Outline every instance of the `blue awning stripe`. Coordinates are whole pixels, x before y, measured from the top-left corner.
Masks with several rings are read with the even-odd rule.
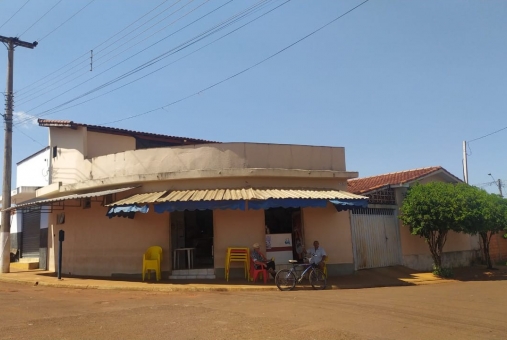
[[[244,200],[225,200],[221,201],[188,201],[166,202],[153,205],[156,213],[160,213],[169,212],[189,210],[191,211],[196,210],[210,210],[219,209],[223,210],[227,209],[236,210],[245,210],[246,205]]]
[[[359,208],[364,208],[368,207],[368,199],[363,199],[361,200],[353,200],[349,201],[345,200],[330,200],[330,203],[332,203],[336,209],[338,211],[342,211],[351,210]]]
[[[322,208],[326,207],[328,200],[322,199],[269,199],[265,200],[252,200],[248,201],[248,209],[257,210],[261,209],[278,208],[307,208],[311,207],[318,208]]]
[[[149,209],[148,205],[139,206],[133,205],[126,205],[124,206],[118,206],[110,208],[106,214],[109,218],[116,217],[124,217],[133,218],[136,212],[144,213],[148,213]]]

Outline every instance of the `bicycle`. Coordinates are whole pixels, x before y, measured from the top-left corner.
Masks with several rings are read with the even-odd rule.
[[[308,279],[313,288],[317,290],[321,290],[326,288],[326,277],[324,274],[315,264],[299,263],[295,260],[288,260],[292,265],[292,269],[283,269],[278,271],[275,277],[275,282],[278,288],[282,291],[288,291],[293,290],[297,283],[301,283],[306,273],[309,273]],[[300,266],[305,266],[308,267],[299,274],[296,268]],[[297,278],[298,274],[300,278]]]

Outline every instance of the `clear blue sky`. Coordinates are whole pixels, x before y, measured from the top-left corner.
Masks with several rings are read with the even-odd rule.
[[[372,0],[326,28],[262,64],[215,87],[162,110],[113,124],[120,128],[221,141],[237,141],[342,146],[346,148],[347,168],[366,176],[435,165],[440,165],[462,178],[462,140],[471,140],[507,126],[507,49],[505,40],[507,1],[414,1]],[[212,35],[134,74],[66,105],[61,105],[131,71],[259,2],[247,0],[171,0],[167,1],[95,0],[69,21],[63,23],[91,0],[0,1],[0,36],[21,36],[21,40],[41,42],[34,50],[18,47],[15,53],[15,81],[17,122],[28,115],[54,119],[66,119],[88,124],[102,124],[145,112],[194,94],[270,56],[357,5],[362,1],[311,0],[265,1],[263,7]],[[471,143],[469,162],[470,184],[490,182],[489,174],[507,180],[507,165],[503,148],[507,135],[506,130]],[[26,121],[15,126],[13,159],[14,163],[47,145],[48,130]],[[190,53],[281,4],[282,6],[220,40],[187,57]],[[66,108],[110,91],[151,72],[155,73],[122,88],[71,108]],[[179,29],[222,5],[223,7],[176,33]],[[114,35],[159,5],[161,6],[121,33]],[[94,49],[94,70],[89,72],[89,52]],[[2,47],[0,63],[7,63],[6,50]],[[134,56],[138,52],[171,34],[168,38]],[[5,67],[0,67],[0,82],[5,80]],[[47,111],[60,106],[61,112]],[[5,23],[23,5],[22,9],[9,21]]]

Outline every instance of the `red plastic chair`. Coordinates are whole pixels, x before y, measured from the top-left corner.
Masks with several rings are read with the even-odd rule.
[[[252,278],[253,282],[256,282],[257,276],[258,278],[259,273],[262,274],[263,279],[265,284],[267,283],[268,275],[267,269],[264,266],[260,265],[259,264],[260,268],[258,269],[255,268],[254,262],[251,258],[250,261],[250,277]]]

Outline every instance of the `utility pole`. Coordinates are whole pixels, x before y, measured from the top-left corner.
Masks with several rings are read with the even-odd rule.
[[[497,185],[499,192],[500,196],[503,197],[502,188],[502,184],[501,179],[495,180],[495,179],[491,173],[487,174],[491,177],[496,185]]]
[[[466,145],[466,141],[463,141],[463,170],[464,182],[468,184],[468,171],[467,158]]]
[[[11,205],[11,189],[12,167],[12,141],[13,113],[13,74],[14,52],[15,47],[19,46],[32,49],[37,46],[37,42],[31,43],[19,40],[18,38],[0,36],[0,41],[6,45],[8,52],[7,81],[6,104],[4,118],[5,125],[4,144],[3,178],[2,191],[2,209],[8,209]],[[10,211],[3,210],[1,214],[0,241],[0,265],[2,274],[10,272]]]

